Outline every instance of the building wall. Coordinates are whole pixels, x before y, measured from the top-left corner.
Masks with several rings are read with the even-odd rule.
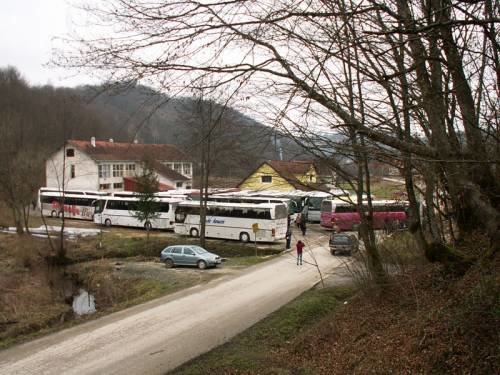
[[[47,187],[69,190],[71,189],[82,190],[99,190],[98,175],[98,168],[96,162],[78,149],[71,147],[66,147],[74,150],[74,157],[67,157],[64,163],[64,147],[50,157],[46,162],[46,183]],[[73,165],[76,177],[71,178],[71,170]],[[62,168],[65,163],[65,169]],[[64,173],[64,182],[63,180]]]
[[[134,177],[142,174],[142,163],[134,161],[103,161],[96,162],[85,153],[76,148],[68,145],[66,149],[74,149],[74,156],[70,157],[66,157],[66,165],[64,173],[64,185],[63,182],[63,164],[64,148],[62,148],[46,161],[46,186],[60,189],[64,186],[64,190],[80,190],[123,191],[125,188],[124,177]],[[184,189],[192,186],[192,180],[186,181],[182,181],[182,186],[177,186],[177,181],[173,181],[162,176],[158,176],[160,183],[168,185],[174,188],[180,188]],[[180,164],[181,172],[187,172],[186,177],[192,179],[192,162],[175,163]],[[99,177],[99,165],[108,166],[109,173]],[[114,175],[113,165],[123,165],[122,172],[115,173],[121,175]],[[135,170],[127,170],[127,165],[135,165]],[[75,173],[75,177],[71,179],[71,169],[73,165]],[[173,169],[174,163],[166,161],[166,164]],[[179,165],[175,166],[179,169]]]
[[[312,183],[316,183],[317,181],[317,175],[316,170],[312,164],[308,172],[304,175],[296,175],[296,177],[301,183],[305,184]]]
[[[188,162],[186,161],[182,162],[178,162],[162,161],[162,164],[190,179],[187,181],[172,181],[169,183],[160,181],[160,183],[164,183],[178,189],[187,189],[192,188],[193,182],[192,184],[193,178],[193,167],[192,162]],[[182,186],[177,186],[177,183],[182,184]],[[169,180],[165,178],[165,182]]]
[[[125,190],[124,177],[134,177],[142,173],[141,164],[134,161],[100,161],[97,165],[103,166],[107,166],[107,170],[105,170],[110,172],[102,175],[98,178],[99,182],[99,190],[112,192],[115,191],[121,191]],[[122,169],[120,175],[116,176],[113,175],[114,171],[113,165],[121,165]],[[126,169],[128,165],[133,165],[135,169],[131,171]]]
[[[289,183],[275,171],[272,167],[267,164],[264,164],[259,168],[251,175],[239,185],[239,188],[243,190],[277,190],[288,191],[295,190],[294,186]],[[262,182],[262,176],[271,177],[272,181],[270,182]]]

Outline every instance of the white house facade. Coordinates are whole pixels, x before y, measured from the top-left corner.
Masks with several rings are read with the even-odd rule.
[[[46,161],[46,186],[66,190],[119,191],[128,190],[132,191],[137,190],[136,177],[142,174],[145,159],[152,165],[160,184],[160,190],[179,189],[188,189],[192,188],[193,170],[192,161],[180,150],[174,145],[159,145],[117,142],[110,141],[96,141],[93,137],[90,141],[70,140]]]

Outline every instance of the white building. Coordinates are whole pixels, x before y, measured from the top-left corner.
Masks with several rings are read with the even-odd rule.
[[[193,170],[192,161],[181,151],[176,146],[164,144],[144,144],[107,141],[96,141],[93,136],[90,141],[70,140],[46,161],[46,186],[67,190],[89,190],[110,191],[137,190],[136,177],[141,175],[145,159],[150,161],[157,175],[160,185],[160,190],[179,189],[188,189],[192,187]]]

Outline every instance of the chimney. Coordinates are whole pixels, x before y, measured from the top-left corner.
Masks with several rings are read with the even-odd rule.
[[[95,137],[91,137],[91,145],[92,147],[96,147],[96,139]]]
[[[114,142],[113,138],[109,138],[109,142],[112,143]]]

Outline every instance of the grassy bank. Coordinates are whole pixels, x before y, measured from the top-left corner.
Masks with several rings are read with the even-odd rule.
[[[293,301],[225,344],[203,355],[173,371],[172,374],[219,374],[242,373],[246,374],[269,373],[288,373],[289,368],[272,354],[288,346],[291,340],[294,340],[341,306],[344,300],[353,294],[353,289],[346,287],[339,287],[335,288],[313,289],[306,292]]]
[[[174,374],[283,374],[339,375],[354,374],[500,374],[500,255],[491,251],[489,240],[480,234],[471,235],[457,246],[457,250],[478,261],[462,276],[446,273],[446,265],[426,263],[404,233],[386,240],[381,253],[390,272],[383,287],[357,281],[358,292],[350,297],[352,291],[341,289],[311,290],[223,345],[195,359],[173,371]]]
[[[52,332],[175,292],[201,283],[205,283],[235,269],[250,266],[270,259],[281,251],[280,246],[259,247],[259,256],[255,257],[254,245],[228,241],[208,241],[207,248],[228,260],[218,269],[199,270],[189,267],[166,268],[159,260],[160,251],[168,245],[182,243],[196,243],[196,239],[174,237],[173,233],[153,231],[148,242],[144,231],[116,228],[95,237],[75,238],[66,240],[68,263],[56,267],[46,260],[54,253],[46,239],[26,235],[0,234],[0,349],[45,334]],[[90,316],[78,317],[72,311],[72,300],[82,287],[95,297],[97,313]],[[58,239],[53,237],[54,245]]]

